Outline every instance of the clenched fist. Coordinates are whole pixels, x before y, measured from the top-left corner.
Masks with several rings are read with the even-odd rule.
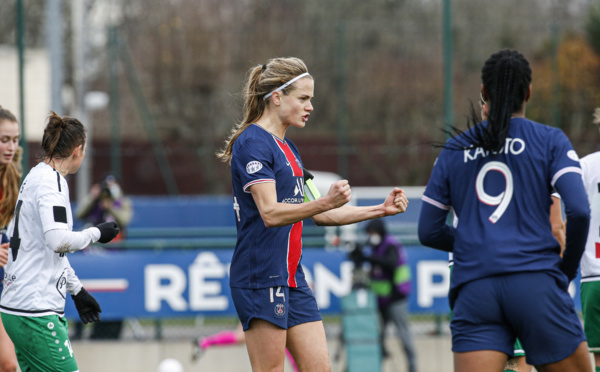
[[[404,190],[396,187],[392,191],[387,197],[384,203],[384,207],[386,217],[387,216],[405,212],[409,203],[404,191]]]
[[[339,180],[331,185],[330,189],[325,197],[329,200],[332,205],[332,209],[341,207],[350,201],[351,197],[351,191],[350,186],[347,180]]]

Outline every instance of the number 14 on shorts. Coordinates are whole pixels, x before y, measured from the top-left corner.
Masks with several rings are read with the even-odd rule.
[[[278,286],[275,291],[275,287],[270,287],[270,301],[272,304],[275,300],[275,297],[278,297],[283,299],[283,302],[285,302],[285,294],[281,292],[281,286]]]

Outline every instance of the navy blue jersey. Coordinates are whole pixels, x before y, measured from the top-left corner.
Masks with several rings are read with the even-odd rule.
[[[236,213],[237,241],[230,269],[230,286],[241,288],[263,288],[277,286],[299,287],[307,285],[300,263],[302,252],[302,220],[289,226],[266,228],[249,189],[253,185],[267,182],[276,184],[277,202],[299,204],[304,202],[303,177],[303,168],[297,148],[289,139],[279,139],[259,126],[254,124],[243,131],[233,145],[231,166],[234,202],[234,208]]]
[[[504,148],[497,154],[486,153],[482,148],[460,151],[443,148],[437,160],[423,196],[424,201],[441,209],[454,210],[458,219],[454,240],[454,264],[451,287],[455,289],[461,285],[472,280],[512,272],[550,270],[560,275],[559,266],[561,261],[559,244],[552,234],[549,218],[552,188],[560,176],[570,172],[581,173],[578,157],[565,134],[560,130],[522,118],[513,118]],[[448,144],[457,143],[454,138]]]

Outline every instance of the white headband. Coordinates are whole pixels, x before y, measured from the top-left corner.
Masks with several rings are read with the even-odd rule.
[[[264,98],[265,100],[269,98],[272,94],[276,92],[284,89],[298,80],[304,77],[310,75],[308,74],[310,73],[306,72],[302,74],[297,76],[286,83],[282,85],[276,89],[269,93],[264,96]]]

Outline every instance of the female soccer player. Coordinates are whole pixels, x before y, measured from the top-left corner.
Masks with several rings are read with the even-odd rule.
[[[488,121],[480,123],[474,111],[470,130],[459,133],[445,144],[436,162],[424,194],[419,223],[419,238],[424,245],[455,253],[449,300],[454,313],[451,324],[455,371],[501,371],[507,357],[513,355],[513,346],[517,336],[521,341],[529,364],[535,365],[539,371],[587,371],[591,369],[585,337],[572,300],[567,292],[568,282],[575,277],[585,242],[589,218],[589,209],[581,179],[579,160],[567,137],[558,129],[539,124],[525,118],[525,106],[531,95],[531,70],[526,59],[516,51],[504,50],[490,56],[482,70],[482,94],[488,109]],[[559,243],[552,234],[549,216],[553,186],[564,200],[567,221],[567,247],[561,259]],[[446,217],[451,208],[459,219],[456,227],[445,225]]]
[[[590,225],[585,252],[582,258],[581,265],[581,299],[585,333],[588,339],[589,351],[593,353],[596,372],[600,372],[600,265],[597,252],[600,248],[600,151],[582,157],[581,162],[583,174],[583,179],[591,209]],[[600,130],[600,107],[595,110],[594,122]]]
[[[550,209],[550,220],[552,229],[552,233],[559,243],[561,248],[561,257],[565,247],[565,225],[562,219],[562,213],[560,197],[557,193],[553,193],[551,196],[552,203]],[[508,359],[504,368],[504,372],[516,371],[519,372],[531,372],[532,367],[526,363],[525,356],[522,346],[518,338],[514,347],[514,357]],[[487,105],[481,94],[479,103],[481,119],[484,121],[487,120]],[[453,255],[450,252],[449,255]]]
[[[53,112],[49,117],[42,140],[43,160],[29,172],[20,189],[13,219],[9,224],[10,248],[4,279],[4,288],[0,302],[1,318],[7,332],[14,344],[21,371],[73,372],[78,370],[68,336],[67,322],[64,317],[64,307],[67,293],[71,294],[83,323],[99,321],[101,309],[96,301],[82,286],[69,263],[66,253],[83,249],[93,242],[107,243],[118,234],[119,229],[115,222],[109,222],[77,232],[72,231],[72,215],[70,207],[68,185],[65,177],[77,171],[85,154],[85,129],[77,119],[59,116]]]
[[[20,153],[21,151],[18,145],[20,135],[19,130],[19,125],[16,118],[10,111],[0,107],[0,185],[1,189],[0,200],[0,228],[2,228],[2,244],[0,244],[0,274],[3,279],[4,275],[4,268],[8,259],[8,245],[5,229],[13,215],[16,203],[21,177]],[[17,368],[17,358],[15,353],[13,344],[0,321],[0,372],[15,372]],[[0,288],[3,286],[0,281]]]
[[[334,183],[326,195],[320,199],[304,202],[303,164],[297,148],[285,135],[289,127],[304,128],[313,109],[314,82],[303,61],[296,58],[276,58],[250,69],[245,89],[244,118],[233,130],[223,150],[217,156],[231,164],[234,209],[237,223],[238,238],[230,269],[230,283],[234,303],[245,332],[247,347],[253,371],[283,371],[286,345],[291,353],[300,371],[330,371],[329,359],[323,323],[314,297],[307,284],[300,262],[302,254],[302,220],[312,217],[318,225],[342,225],[404,212],[408,202],[402,189],[394,188],[382,205],[363,207],[344,206],[351,198],[351,191],[347,179]]]

